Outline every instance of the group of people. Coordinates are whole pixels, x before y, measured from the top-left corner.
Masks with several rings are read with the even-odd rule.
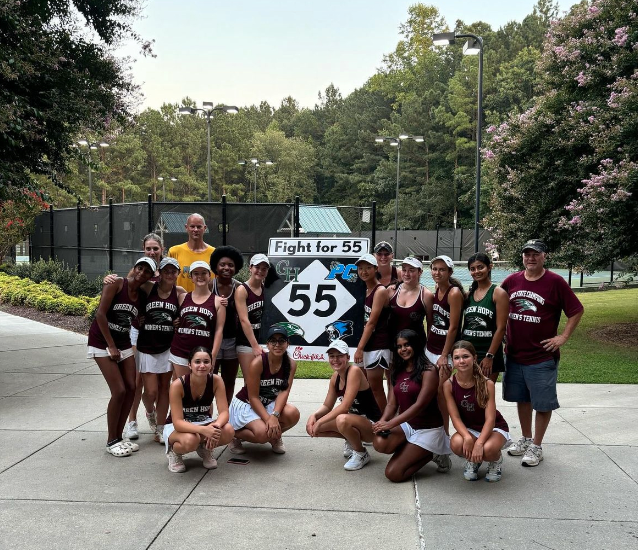
[[[393,482],[405,481],[431,460],[440,472],[450,471],[452,452],[466,459],[464,475],[467,480],[477,480],[481,462],[488,462],[486,481],[499,481],[502,473],[502,449],[509,444],[508,454],[522,456],[522,465],[535,466],[543,459],[541,443],[553,410],[558,407],[556,384],[559,351],[579,322],[583,307],[563,279],[544,268],[546,246],[534,239],[523,246],[524,271],[510,275],[500,287],[491,282],[491,259],[483,253],[474,254],[467,263],[473,282],[468,293],[453,276],[454,264],[448,256],[437,256],[431,263],[434,292],[421,285],[422,261],[406,257],[398,269],[393,265],[393,247],[384,241],[356,261],[358,279],[366,286],[363,333],[351,358],[349,343],[334,339],[326,351],[333,373],[323,405],[307,419],[306,431],[310,436],[343,438],[346,471],[362,469],[371,458],[364,444],[391,456],[384,474]],[[141,400],[156,441],[164,444],[170,472],[185,472],[183,455],[196,451],[207,469],[218,467],[212,450],[227,443],[232,454],[245,454],[244,443],[269,444],[276,454],[287,452],[281,435],[299,422],[299,410],[288,401],[297,365],[288,353],[288,332],[278,325],[268,328],[264,348],[259,342],[264,301],[264,284],[271,264],[265,254],[256,254],[250,260],[248,281],[240,283],[233,277],[244,265],[240,251],[228,245],[214,249],[204,243],[205,221],[195,213],[187,219],[188,243],[171,248],[164,258],[161,238],[153,233],[144,238],[144,254],[126,277],[108,276],[89,336],[88,356],[95,359],[112,393],[107,410],[107,453],[120,458],[139,451],[136,413]],[[517,402],[522,436],[515,444],[510,441],[508,425],[495,407],[495,380],[503,372],[503,399]],[[562,335],[556,335],[561,311],[569,317]],[[245,384],[234,396],[234,387],[240,366]],[[536,426],[532,438],[532,412],[536,410]],[[450,439],[449,419],[457,431]]]

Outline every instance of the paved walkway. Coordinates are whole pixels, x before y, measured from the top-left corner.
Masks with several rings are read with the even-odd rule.
[[[387,458],[372,451],[372,462],[359,472],[344,472],[341,442],[327,439],[311,440],[304,431],[305,420],[323,400],[327,381],[297,380],[290,400],[300,408],[303,421],[286,435],[287,454],[278,457],[265,447],[249,446],[247,467],[227,464],[228,450],[219,451],[219,469],[206,472],[195,454],[186,457],[187,473],[179,475],[168,472],[162,447],[151,440],[150,432],[140,434],[141,450],[130,458],[115,459],[104,452],[108,389],[95,364],[85,358],[86,337],[0,312],[0,547],[4,549],[168,549],[191,548],[242,549],[468,549],[472,548],[553,549],[638,548],[638,387],[626,385],[560,385],[559,396],[562,408],[555,414],[547,434],[544,462],[538,468],[524,469],[515,458],[506,456],[501,483],[467,482],[462,477],[462,460],[454,456],[452,473],[440,474],[429,464],[410,482],[394,486],[382,476]],[[521,435],[514,406],[497,404],[509,423],[514,437]]]

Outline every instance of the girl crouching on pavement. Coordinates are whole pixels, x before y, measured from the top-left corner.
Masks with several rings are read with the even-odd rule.
[[[471,343],[462,340],[455,343],[453,347],[453,367],[456,373],[444,383],[444,392],[450,416],[456,432],[452,437],[450,442],[452,450],[455,454],[466,459],[464,474],[465,479],[473,481],[478,479],[478,471],[483,461],[488,461],[488,468],[485,479],[489,482],[501,481],[503,457],[500,449],[510,440],[508,425],[495,406],[495,386],[493,381],[485,377],[479,364],[476,351]]]
[[[171,384],[169,396],[171,412],[166,421],[163,432],[168,460],[168,470],[178,474],[186,470],[182,456],[195,450],[202,459],[204,468],[213,469],[217,467],[217,460],[211,455],[215,448],[228,443],[233,439],[234,431],[228,422],[229,416],[224,384],[220,376],[212,374],[213,362],[210,350],[202,346],[198,346],[191,351],[188,362],[190,373],[180,377]],[[212,419],[213,400],[216,401],[218,415],[217,419]]]

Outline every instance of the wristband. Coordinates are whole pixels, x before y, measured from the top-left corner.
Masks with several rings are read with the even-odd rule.
[[[485,354],[485,358],[490,359],[494,359],[494,354],[488,352],[488,353]]]
[[[273,416],[279,419],[280,417],[280,413],[277,411],[273,411],[272,416]]]

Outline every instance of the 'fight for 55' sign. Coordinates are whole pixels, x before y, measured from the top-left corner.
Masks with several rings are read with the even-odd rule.
[[[290,353],[295,359],[325,361],[327,357],[325,351],[330,341],[340,338],[350,344],[352,357],[363,330],[363,302],[365,298],[365,286],[358,281],[354,261],[369,250],[369,240],[364,238],[353,239],[319,238],[270,239],[269,258],[279,278],[266,289],[264,317],[262,321],[262,331],[276,323],[286,328],[290,338]]]

